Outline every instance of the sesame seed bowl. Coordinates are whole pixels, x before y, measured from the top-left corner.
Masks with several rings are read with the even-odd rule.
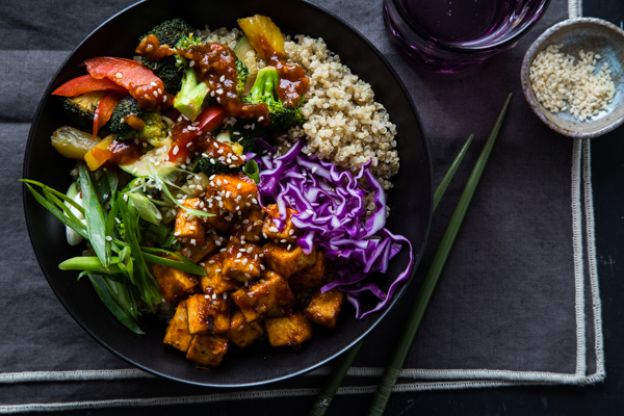
[[[604,20],[593,18],[576,18],[563,21],[551,27],[535,40],[526,53],[521,68],[521,81],[525,98],[537,116],[549,127],[561,134],[573,138],[592,138],[600,136],[620,126],[624,121],[624,30]]]

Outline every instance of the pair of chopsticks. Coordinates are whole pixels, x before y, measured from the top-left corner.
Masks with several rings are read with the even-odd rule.
[[[383,414],[390,396],[414,339],[438,281],[452,248],[496,141],[512,97],[511,92],[507,97],[494,126],[466,183],[463,191],[450,219],[449,223],[437,248],[432,261],[421,285],[406,325],[390,362],[386,368],[375,393],[368,412],[368,416],[379,416]],[[348,370],[352,365],[362,345],[362,341],[349,350],[333,371],[327,384],[317,397],[308,416],[323,416],[327,411]],[[473,135],[471,134],[451,165],[434,193],[433,207],[434,213],[463,160],[473,140]]]

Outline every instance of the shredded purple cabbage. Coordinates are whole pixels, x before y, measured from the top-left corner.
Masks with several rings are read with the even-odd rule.
[[[356,318],[362,319],[386,307],[399,286],[408,279],[414,266],[413,250],[408,239],[392,233],[385,228],[386,216],[386,196],[382,187],[372,174],[368,163],[362,166],[356,174],[338,168],[333,164],[302,153],[303,141],[298,141],[289,151],[280,157],[265,156],[260,159],[261,167],[259,189],[261,204],[265,206],[274,201],[277,205],[280,216],[275,225],[281,228],[285,223],[288,207],[295,210],[291,220],[300,233],[297,243],[306,253],[310,253],[316,245],[321,248],[332,265],[335,277],[321,288],[322,293],[337,288],[345,293],[349,302],[356,308]],[[408,247],[409,259],[407,266],[393,281],[386,292],[366,279],[374,273],[387,273],[389,261],[399,253],[403,247]],[[369,293],[379,300],[371,310],[362,311],[360,295]],[[372,194],[373,210],[367,210],[367,194]]]

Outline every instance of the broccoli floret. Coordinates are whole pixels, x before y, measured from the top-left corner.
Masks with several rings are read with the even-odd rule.
[[[195,161],[193,166],[192,171],[196,173],[202,172],[209,177],[215,174],[223,173],[227,173],[233,170],[218,160],[213,158],[201,157]]]
[[[111,132],[116,134],[118,140],[124,140],[132,138],[137,134],[137,131],[135,130],[126,123],[126,118],[130,116],[142,117],[143,113],[135,99],[131,97],[124,97],[119,102],[113,111],[108,125]]]
[[[241,96],[244,94],[247,81],[248,80],[249,72],[247,67],[241,60],[237,59],[236,62],[237,79],[237,83],[236,87],[238,95]]]
[[[299,106],[294,108],[288,107],[280,101],[276,89],[279,79],[276,67],[268,66],[259,70],[256,79],[249,93],[244,99],[245,102],[255,104],[267,104],[271,126],[281,129],[286,129],[304,123],[304,118]]]
[[[169,136],[169,126],[157,112],[147,112],[142,118],[145,124],[140,134],[141,138],[147,141],[151,145],[155,147],[160,147],[165,139]]]
[[[99,102],[105,93],[101,92],[93,92],[70,98],[64,98],[62,102],[63,109],[65,110],[72,123],[84,130],[90,131],[92,127],[95,112]]]
[[[171,56],[158,61],[152,61],[143,57],[137,57],[136,59],[143,65],[153,71],[155,75],[159,77],[164,83],[166,91],[172,94],[176,93],[180,90],[182,78],[184,73],[184,68],[178,66],[176,57]]]
[[[203,82],[198,80],[195,71],[191,68],[187,68],[184,72],[181,89],[176,96],[174,102],[174,108],[190,120],[195,121],[201,112],[203,103],[209,91],[208,86]]]
[[[183,19],[179,18],[175,18],[163,22],[155,27],[143,36],[152,35],[156,36],[161,44],[165,44],[173,47],[181,38],[194,31],[194,28],[187,22]]]

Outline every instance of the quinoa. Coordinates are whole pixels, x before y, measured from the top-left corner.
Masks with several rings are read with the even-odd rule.
[[[383,106],[374,100],[374,93],[370,85],[352,73],[349,67],[341,63],[339,56],[329,51],[325,42],[321,39],[299,35],[285,43],[285,48],[289,59],[301,65],[306,71],[311,81],[307,99],[301,110],[306,120],[302,127],[291,130],[291,138],[304,137],[307,141],[306,152],[332,162],[340,167],[355,170],[370,160],[372,172],[387,190],[391,186],[390,177],[396,174],[399,168],[399,159],[395,142],[396,127],[389,119],[389,115]]]
[[[561,51],[561,45],[550,45],[536,56],[531,65],[529,73],[532,88],[538,101],[549,111],[554,112],[568,111],[571,115],[581,121],[591,118],[604,110],[613,99],[615,91],[614,83],[611,77],[609,67],[606,62],[598,69],[596,65],[601,56],[593,52],[579,51],[578,59]]]
[[[333,163],[342,168],[355,171],[369,161],[372,172],[385,189],[392,188],[390,178],[399,171],[399,157],[396,148],[396,126],[390,120],[386,109],[379,103],[375,101],[374,93],[370,85],[351,72],[350,68],[341,63],[339,56],[329,50],[323,39],[298,35],[293,38],[289,37],[284,45],[289,60],[302,66],[310,78],[310,87],[302,107],[302,112],[306,121],[302,126],[291,129],[281,140],[280,150],[284,151],[297,140],[303,138],[306,142],[304,152]],[[207,30],[203,33],[211,41],[225,43],[233,49],[242,34],[239,30],[221,28],[213,31]],[[262,60],[255,58],[258,69],[266,66]]]

